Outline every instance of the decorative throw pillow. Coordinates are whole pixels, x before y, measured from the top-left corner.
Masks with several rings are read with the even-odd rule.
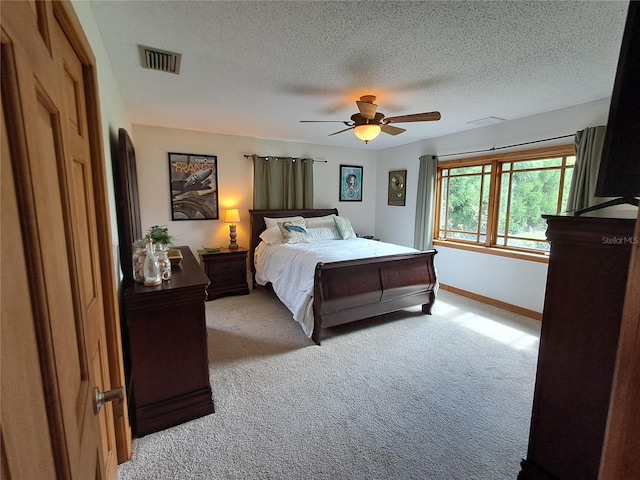
[[[291,217],[286,217],[278,218],[264,217],[265,224],[267,229],[279,229],[278,222],[282,222],[298,220],[304,220],[302,216],[295,216]]]
[[[305,226],[304,218],[300,220],[293,220],[282,222],[278,222],[278,226],[280,229],[283,239],[283,243],[287,243],[291,244],[298,243],[308,243],[307,232]]]
[[[266,243],[270,245],[283,243],[284,240],[280,229],[277,222],[281,222],[296,220],[304,220],[302,216],[295,216],[293,217],[286,217],[276,218],[264,217],[265,224],[266,226],[266,230],[260,234],[260,238]]]
[[[356,235],[350,222],[348,218],[344,217],[336,216],[334,220],[336,228],[342,240],[344,240],[352,238],[356,238]]]

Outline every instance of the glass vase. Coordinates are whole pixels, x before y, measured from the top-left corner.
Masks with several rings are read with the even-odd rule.
[[[144,241],[140,240],[132,243],[132,262],[133,278],[135,282],[144,283],[144,264],[146,256],[146,245]]]
[[[164,281],[170,280],[172,271],[171,270],[171,262],[168,253],[169,248],[168,245],[160,244],[155,244],[155,253],[158,260],[160,272],[161,279]]]
[[[160,273],[160,268],[158,260],[155,254],[155,248],[149,236],[147,236],[146,243],[146,254],[144,262],[144,286],[152,286],[159,285],[162,281]]]

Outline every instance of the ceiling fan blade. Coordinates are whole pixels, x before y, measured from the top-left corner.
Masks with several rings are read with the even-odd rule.
[[[318,121],[312,120],[310,121],[306,120],[302,120],[301,123],[342,123],[346,125],[348,125],[348,122],[346,121]]]
[[[384,119],[384,123],[401,123],[412,122],[431,121],[435,121],[440,120],[441,116],[440,112],[435,111],[433,112],[422,113],[396,116],[392,117],[388,117]]]
[[[353,126],[346,129],[336,132],[333,133],[328,135],[329,136],[331,136],[339,134],[353,129],[354,128]]]
[[[387,125],[383,124],[382,126],[381,124],[381,131],[388,134],[393,135],[397,135],[402,133],[406,131],[405,129],[389,125]]]
[[[363,118],[371,120],[375,117],[377,109],[377,105],[369,102],[361,101],[356,101],[360,113]],[[366,97],[361,97],[364,98]]]

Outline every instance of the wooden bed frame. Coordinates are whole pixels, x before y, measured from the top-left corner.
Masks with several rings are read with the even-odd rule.
[[[435,300],[436,277],[433,260],[436,250],[336,262],[318,263],[315,270],[313,307],[314,317],[314,325],[312,340],[320,346],[322,329],[347,323],[421,304],[423,313],[430,314]],[[255,279],[254,251],[260,241],[259,235],[266,229],[264,217],[277,218],[294,216],[315,217],[333,214],[338,215],[337,209],[313,209],[311,210],[250,210],[251,232],[249,257],[251,270]]]

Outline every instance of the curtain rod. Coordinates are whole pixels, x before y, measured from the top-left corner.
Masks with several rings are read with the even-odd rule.
[[[326,160],[322,160],[310,159],[314,162],[312,163],[327,163],[327,161]],[[255,155],[256,156],[263,158],[275,157],[282,158],[280,157],[275,155],[265,156]],[[245,154],[244,157],[245,158],[250,158],[254,156],[254,155],[249,155]]]
[[[559,136],[555,137],[532,141],[516,144],[499,147],[493,147],[488,149],[472,151],[456,153],[452,153],[440,155],[436,155],[436,158],[451,156],[472,154],[475,153],[480,153],[489,152],[497,150],[515,147],[531,144],[549,141],[559,139],[571,137],[575,137],[575,134],[569,134],[567,135]]]
[[[504,146],[498,147],[492,147],[487,149],[471,151],[436,155],[437,158],[444,157],[461,155],[465,155],[477,153],[483,153],[488,152],[521,146],[538,143],[560,139],[565,138],[574,137],[576,134],[568,134],[560,136],[537,140]],[[322,163],[327,163],[327,160],[321,160],[311,159],[315,163],[317,162]],[[255,155],[246,155],[245,153],[244,157],[247,158],[253,157]],[[258,157],[267,158],[271,156],[260,156]]]

